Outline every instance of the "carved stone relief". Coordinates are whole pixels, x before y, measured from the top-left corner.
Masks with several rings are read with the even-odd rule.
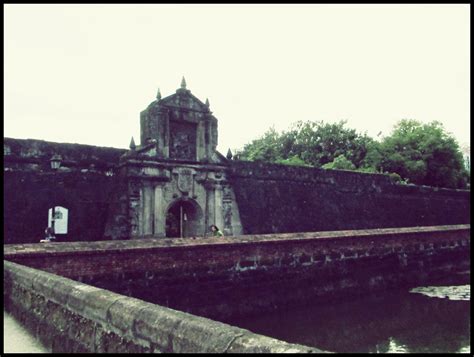
[[[180,122],[173,121],[171,123],[170,134],[171,138],[170,145],[170,158],[178,159],[196,161],[196,125],[192,123]]]
[[[177,185],[179,190],[183,193],[187,193],[191,191],[192,191],[193,185],[193,174],[192,170],[188,169],[182,169],[178,171],[178,176]]]

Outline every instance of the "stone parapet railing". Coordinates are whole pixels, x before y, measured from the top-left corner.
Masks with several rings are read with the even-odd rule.
[[[4,298],[6,310],[13,314],[24,326],[38,337],[47,348],[54,352],[125,353],[161,352],[188,353],[225,353],[238,352],[242,353],[323,352],[317,349],[295,344],[291,344],[222,323],[121,295],[39,270],[23,266],[12,262],[4,261]]]

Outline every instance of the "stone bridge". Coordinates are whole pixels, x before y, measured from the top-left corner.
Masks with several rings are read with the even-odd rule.
[[[262,313],[280,307],[337,299],[342,296],[367,294],[373,291],[428,283],[470,268],[470,225],[443,226],[236,236],[222,238],[144,239],[138,240],[4,245],[4,294],[6,309],[10,311],[55,352],[252,352],[322,352],[314,348],[286,343],[231,326],[222,322],[235,316]]]

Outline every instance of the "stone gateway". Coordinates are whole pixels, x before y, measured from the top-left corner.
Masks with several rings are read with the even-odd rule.
[[[226,227],[228,233],[242,234],[238,208],[226,173],[227,159],[216,151],[217,141],[217,121],[207,105],[191,94],[184,84],[175,94],[161,99],[161,95],[141,113],[141,144],[130,148],[120,159],[117,171],[126,189],[122,192],[124,201],[128,201],[127,205],[118,206],[114,214],[118,217],[124,217],[123,222],[129,222],[130,228],[122,230],[131,238],[148,237],[178,237],[207,236],[209,224]],[[224,199],[224,191],[228,193]]]

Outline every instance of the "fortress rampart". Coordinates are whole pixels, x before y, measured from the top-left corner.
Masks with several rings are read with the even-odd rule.
[[[393,183],[388,175],[363,173],[340,170],[329,170],[254,162],[231,161],[229,171],[231,181],[240,210],[240,218],[244,234],[258,234],[295,232],[345,230],[466,224],[470,223],[470,191],[400,184]]]
[[[242,234],[260,234],[407,227],[468,224],[470,220],[470,191],[397,184],[392,182],[387,175],[362,173],[231,160],[219,166],[226,177],[227,185],[232,188],[230,216],[236,225],[240,222]],[[126,179],[117,173],[118,161],[124,150],[83,145],[50,143],[36,140],[5,139],[4,196],[4,243],[31,243],[40,241],[47,221],[49,208],[56,205],[68,208],[70,212],[68,236],[60,237],[63,241],[98,241],[108,239],[129,239],[128,230],[131,222],[126,212],[128,205],[134,203]],[[196,199],[203,212],[209,211],[208,215],[202,214],[200,226],[205,227],[205,219],[209,225],[216,219],[224,220],[223,214],[218,215],[218,207],[226,208],[225,191],[215,190],[208,200]],[[48,159],[57,151],[66,159],[58,170],[51,170]],[[164,169],[173,162],[163,162]],[[164,190],[163,197],[173,193]],[[138,189],[136,197],[141,197]]]

